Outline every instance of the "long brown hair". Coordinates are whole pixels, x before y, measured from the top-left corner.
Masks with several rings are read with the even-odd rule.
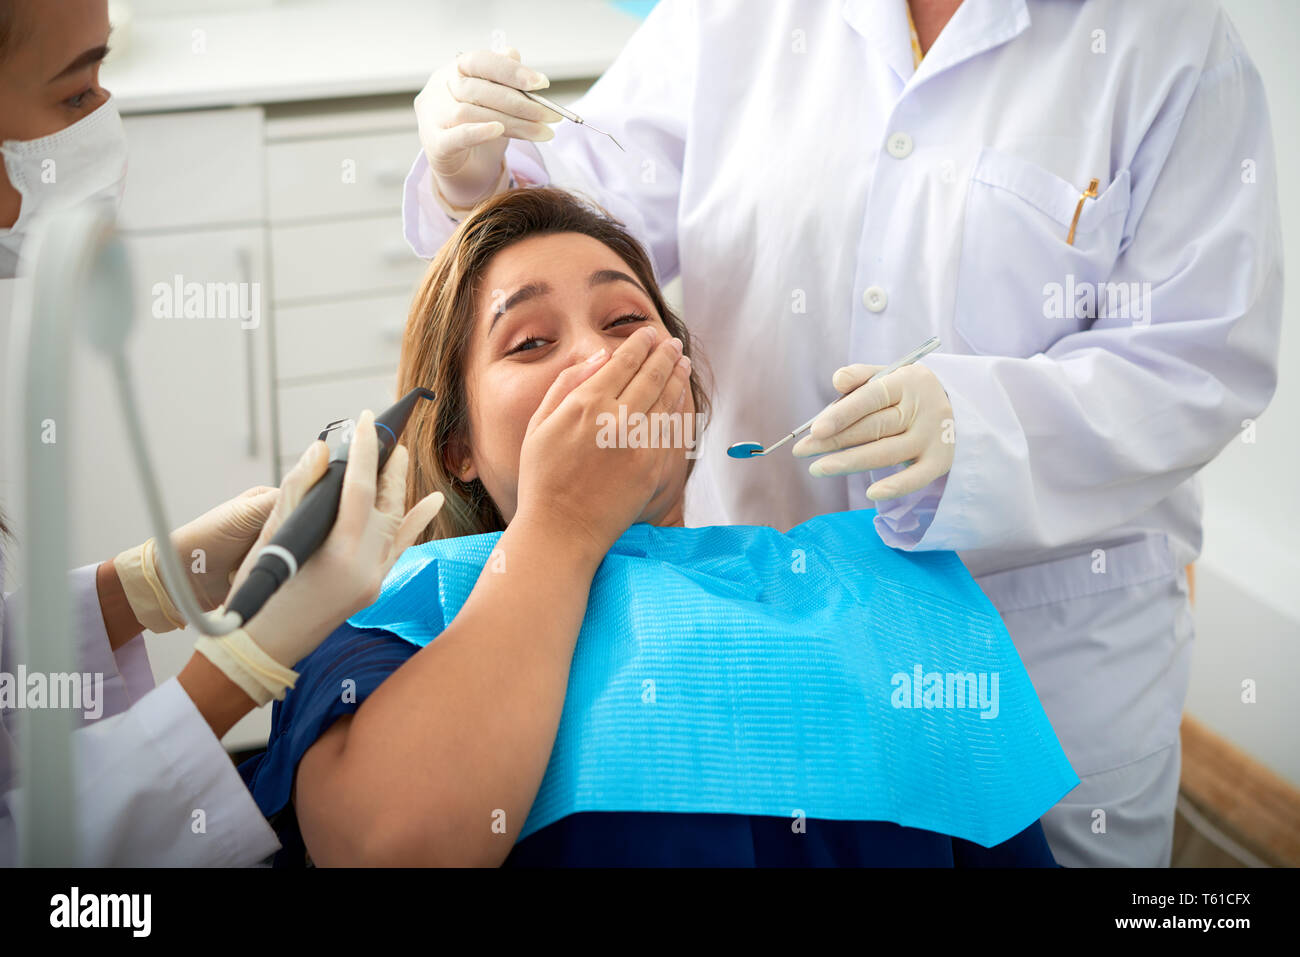
[[[405,430],[404,441],[411,453],[407,490],[407,508],[435,490],[443,492],[446,503],[420,541],[503,530],[506,523],[480,481],[463,482],[446,459],[453,444],[467,441],[470,418],[464,366],[475,321],[475,303],[481,277],[496,253],[528,237],[557,233],[579,233],[598,240],[621,257],[649,295],[670,335],[681,339],[685,356],[692,356],[691,389],[696,411],[707,416],[709,404],[700,361],[692,353],[692,338],[684,323],[664,302],[649,258],[639,242],[601,208],[569,192],[552,187],[532,187],[504,192],[480,204],[458,227],[433,260],[415,298],[405,329],[398,372],[398,396],[419,385],[435,390],[436,401],[418,404]]]

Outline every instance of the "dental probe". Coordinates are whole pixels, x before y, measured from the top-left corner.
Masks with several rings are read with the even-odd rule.
[[[620,150],[626,151],[612,134],[594,127],[585,121],[582,117],[575,113],[541,95],[528,91],[520,91],[527,97],[545,107],[549,108],[575,124],[584,125],[596,132],[609,137]]]

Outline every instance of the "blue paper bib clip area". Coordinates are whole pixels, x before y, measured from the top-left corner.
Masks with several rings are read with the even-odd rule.
[[[874,509],[820,516],[785,533],[754,526],[687,528],[634,525],[619,539],[598,568],[575,653],[560,726],[546,773],[520,839],[568,815],[586,811],[713,813],[893,822],[994,846],[1028,827],[1078,783],[1000,617],[953,552],[902,552],[882,544],[873,525]],[[462,608],[501,534],[495,533],[432,542],[407,550],[389,575],[378,602],[349,619],[352,626],[386,630],[420,647],[433,641]]]

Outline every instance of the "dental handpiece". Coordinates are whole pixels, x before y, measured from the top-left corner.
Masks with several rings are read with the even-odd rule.
[[[228,611],[238,614],[243,622],[249,621],[278,589],[295,574],[327,538],[337,518],[350,445],[342,445],[333,455],[325,473],[308,491],[271,540],[261,551],[248,577],[227,605]],[[422,398],[432,400],[436,395],[429,389],[415,388],[375,418],[374,424],[378,442],[377,474],[381,472],[401,434],[417,401]]]

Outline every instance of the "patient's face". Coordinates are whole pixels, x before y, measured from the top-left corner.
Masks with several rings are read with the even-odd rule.
[[[529,422],[557,375],[604,347],[612,353],[627,337],[649,324],[663,337],[669,335],[651,299],[636,280],[633,270],[608,246],[584,234],[564,233],[528,238],[502,250],[491,261],[483,276],[476,305],[476,325],[465,364],[471,424],[467,457],[472,464],[467,474],[453,461],[453,470],[464,479],[479,478],[508,523],[516,511],[520,452]],[[680,524],[688,460],[684,450],[638,520],[661,525]],[[606,269],[624,274],[633,281],[614,280],[590,285],[592,274]],[[684,418],[695,413],[689,390],[680,413]],[[493,322],[502,304],[506,310]],[[597,432],[592,422],[592,441]]]

